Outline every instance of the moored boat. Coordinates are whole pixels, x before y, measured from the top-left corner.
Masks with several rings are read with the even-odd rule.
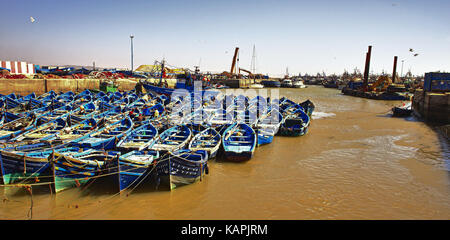
[[[154,150],[168,152],[172,152],[184,148],[189,142],[192,136],[192,130],[185,125],[179,125],[168,129],[161,133],[158,138],[155,144],[152,145],[150,149]]]
[[[77,139],[72,142],[77,145],[83,148],[102,149],[106,150],[114,148],[121,138],[131,131],[133,127],[133,123],[129,117],[110,125],[108,125],[94,132],[82,137],[82,139]]]
[[[158,136],[158,131],[151,123],[147,123],[131,131],[127,134],[121,139],[115,147],[122,150],[143,150],[145,149],[155,142]]]
[[[257,141],[257,137],[255,132],[249,125],[241,123],[239,124],[235,123],[228,127],[224,132],[222,136],[222,141],[226,160],[238,162],[250,160],[252,157],[256,147]]]
[[[151,151],[140,151],[134,150],[123,155],[118,158],[117,157],[117,161],[113,162],[112,169],[117,169],[117,174],[119,185],[119,191],[122,191],[132,186],[136,186],[146,180],[152,180],[156,173],[155,166],[156,168],[156,162],[159,157],[159,152],[150,150]]]
[[[195,135],[189,144],[189,149],[193,151],[199,150],[203,150],[207,151],[209,158],[210,159],[215,158],[221,144],[221,137],[219,133],[214,129],[213,128],[209,128]]]
[[[284,120],[280,127],[278,134],[284,136],[300,136],[304,135],[308,132],[308,128],[310,123],[310,118],[303,110],[299,109],[296,110],[292,112],[287,112],[284,116]]]
[[[49,161],[51,162],[53,170],[53,187],[55,192],[57,193],[70,188],[80,187],[93,180],[99,177],[101,177],[102,173],[110,173],[106,168],[108,161],[112,161],[118,157],[118,152],[105,152],[92,149],[79,153],[75,154],[67,154],[55,152],[49,156]]]
[[[156,167],[159,180],[159,185],[171,190],[176,188],[180,186],[191,184],[201,180],[205,174],[208,174],[208,164],[207,166],[208,155],[207,151],[203,150],[199,150],[193,151],[186,149],[182,149],[177,151],[169,153],[163,157],[159,160]]]

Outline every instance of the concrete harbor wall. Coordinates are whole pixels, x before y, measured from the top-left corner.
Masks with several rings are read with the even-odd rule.
[[[450,92],[440,93],[426,92],[421,89],[415,91],[412,103],[412,105],[414,112],[426,120],[426,121],[441,124],[450,124]]]
[[[0,94],[7,94],[14,93],[22,95],[26,95],[33,92],[39,95],[51,90],[58,92],[60,91],[67,92],[67,91],[80,92],[86,89],[99,89],[100,85],[101,79],[0,79]],[[115,82],[119,90],[121,91],[134,89],[136,84],[137,80],[129,79],[116,79]]]

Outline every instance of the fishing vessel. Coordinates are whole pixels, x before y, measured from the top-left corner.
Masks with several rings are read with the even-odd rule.
[[[154,151],[150,150],[142,151],[134,150],[132,151],[120,156],[111,166],[112,169],[117,169],[117,175],[119,186],[119,191],[122,191],[132,186],[136,186],[146,180],[151,181],[156,175],[156,171],[155,169],[157,160],[160,156],[158,151]]]
[[[209,159],[215,158],[221,144],[221,137],[219,133],[214,129],[212,128],[208,128],[197,134],[196,134],[190,142],[188,148],[193,151],[200,150],[204,150],[208,153]]]
[[[123,136],[124,136],[132,130],[133,124],[132,120],[128,116],[122,120],[112,124],[104,127],[94,132],[82,137],[82,139],[77,139],[72,142],[75,144],[83,148],[100,149],[108,150],[109,149],[113,149]]]
[[[241,123],[235,123],[228,127],[224,132],[222,136],[223,147],[226,160],[230,161],[239,162],[246,161],[251,159],[255,150],[257,142],[257,137],[255,132],[249,125]]]
[[[201,181],[205,174],[208,174],[208,155],[207,151],[203,150],[198,150],[194,151],[186,149],[182,149],[172,152],[170,152],[159,160],[157,166],[157,171],[159,182],[159,186],[170,189],[171,190],[181,186],[191,184],[196,182]]]
[[[159,136],[156,142],[152,145],[150,149],[159,151],[172,152],[184,148],[189,142],[192,136],[192,130],[185,125],[179,125],[173,127],[166,130],[161,134]]]
[[[53,182],[52,180],[54,191],[57,193],[67,189],[81,187],[99,177],[101,177],[102,173],[106,173],[110,172],[106,168],[108,161],[112,161],[118,157],[118,152],[107,152],[91,149],[75,154],[67,154],[56,152],[52,153],[49,157],[49,161],[51,162],[53,171]]]

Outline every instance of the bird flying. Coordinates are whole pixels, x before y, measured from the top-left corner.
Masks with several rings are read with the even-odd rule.
[[[30,17],[31,24],[32,23],[36,22],[34,21],[36,20],[32,17]]]

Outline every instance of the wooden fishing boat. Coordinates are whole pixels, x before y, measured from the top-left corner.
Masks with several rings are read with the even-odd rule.
[[[40,119],[37,120],[39,127],[33,128],[22,134],[17,137],[11,139],[11,141],[29,141],[37,139],[47,140],[45,139],[52,137],[56,134],[60,132],[63,128],[65,128],[67,124],[65,120],[61,118],[58,118],[54,120],[44,124],[39,124]]]
[[[28,116],[20,118],[4,124],[0,127],[0,140],[8,140],[17,136],[35,127],[36,117],[35,115],[30,115],[32,116]]]
[[[392,112],[394,117],[407,117],[411,115],[413,111],[412,108],[411,103],[407,103],[409,104],[404,105],[401,107],[394,107],[392,108]]]
[[[282,122],[283,122],[283,117],[281,113],[279,113],[275,108],[268,113],[266,115],[259,119],[255,126],[258,140],[257,142],[258,146],[271,143],[272,142],[274,137],[278,132]]]
[[[188,87],[183,84],[183,86],[182,86],[179,84],[176,85],[179,87],[175,88],[169,88],[159,87],[148,83],[144,83],[143,86],[146,90],[152,92],[163,95],[170,96],[178,89],[183,89],[188,91],[189,93],[194,94],[194,87]],[[199,94],[203,95],[207,94],[208,95],[217,95],[221,92],[216,91],[206,90],[203,90],[199,91]]]
[[[210,159],[215,158],[221,144],[221,136],[216,130],[212,128],[208,128],[197,134],[196,134],[190,142],[188,148],[193,151],[199,150],[203,150],[207,151],[209,158]]]
[[[89,102],[87,103],[82,105],[77,108],[70,113],[71,121],[74,122],[80,122],[88,118],[90,118],[100,113],[102,113],[101,112],[93,102]]]
[[[141,126],[131,131],[123,137],[123,139],[119,141],[116,147],[121,150],[138,150],[140,151],[145,149],[155,142],[158,136],[158,130],[150,123]]]
[[[21,118],[21,116],[11,113],[7,112],[6,112],[1,112],[0,123],[0,129],[3,125],[4,124],[10,122],[17,119]]]
[[[159,136],[155,144],[150,148],[153,150],[172,152],[184,148],[188,143],[192,136],[192,131],[185,125],[179,125],[173,127],[166,130],[161,134]]]
[[[307,100],[299,104],[304,110],[305,113],[310,117],[311,117],[314,110],[315,110],[315,105],[309,100]]]
[[[0,150],[0,163],[2,176],[4,184],[10,184],[22,182],[32,183],[37,182],[48,182],[52,181],[52,177],[50,169],[50,163],[47,158],[54,152],[67,153],[75,153],[79,151],[79,148],[71,147],[69,148],[50,149],[31,152],[22,152],[7,150]]]
[[[241,123],[239,124],[235,123],[229,127],[225,130],[222,136],[223,149],[225,154],[226,160],[238,162],[250,160],[252,157],[256,147],[257,141],[257,137],[255,132],[249,125]]]
[[[70,188],[80,187],[93,180],[103,175],[102,173],[106,173],[110,172],[106,168],[108,162],[113,160],[119,156],[117,152],[107,152],[90,149],[80,153],[72,154],[67,154],[55,152],[49,156],[49,160],[52,165],[53,175],[53,187],[55,192],[57,193]]]
[[[117,174],[119,185],[119,191],[122,191],[132,186],[136,186],[136,185],[145,181],[147,182],[155,178],[157,174],[156,169],[156,162],[159,157],[159,152],[151,150],[147,151],[138,151],[134,150],[119,157],[115,162],[115,166],[112,167],[112,169],[117,169]]]
[[[286,112],[284,116],[284,120],[280,127],[279,131],[279,135],[286,136],[300,136],[304,135],[308,132],[308,128],[310,123],[310,117],[302,110],[298,109],[293,112]]]
[[[211,117],[208,121],[207,124],[212,127],[217,129],[226,124],[230,124],[234,122],[235,120],[233,112],[224,110],[225,109],[220,109],[212,113]]]
[[[112,124],[104,127],[79,139],[72,141],[75,144],[83,148],[100,149],[106,150],[115,148],[116,144],[120,141],[120,139],[132,130],[133,124],[132,120],[128,116],[122,120]]]
[[[187,149],[183,149],[174,152],[170,152],[159,160],[156,168],[158,176],[160,186],[167,188],[171,190],[176,188],[180,186],[191,184],[201,180],[205,174],[208,174],[208,164],[207,166],[208,155],[207,151],[203,150],[192,151]]]

